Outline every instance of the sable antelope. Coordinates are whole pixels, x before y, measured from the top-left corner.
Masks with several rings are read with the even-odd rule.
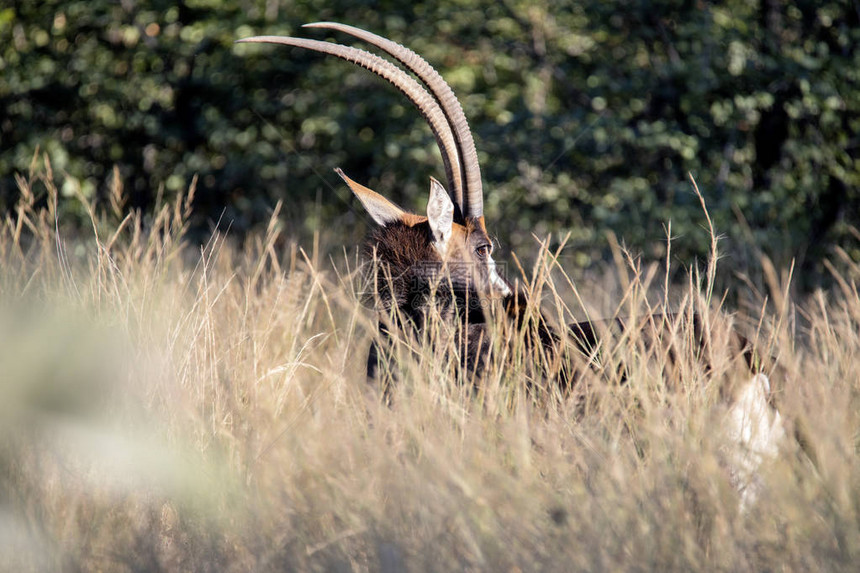
[[[400,66],[373,53],[348,46],[302,38],[271,36],[250,37],[239,41],[288,45],[332,55],[360,66],[389,81],[409,98],[431,127],[443,159],[448,190],[432,178],[426,216],[410,214],[372,190],[350,179],[340,169],[336,169],[378,226],[365,242],[364,255],[377,261],[371,278],[377,300],[384,309],[397,308],[400,320],[396,327],[421,331],[429,304],[453,321],[462,351],[462,365],[479,373],[490,349],[484,311],[475,302],[487,297],[503,299],[507,313],[518,322],[523,320],[527,300],[499,275],[492,257],[493,244],[487,233],[483,212],[482,178],[475,146],[464,112],[448,83],[420,56],[402,45],[356,27],[323,21],[304,27],[330,29],[353,36],[390,55]],[[763,374],[752,372],[752,377],[739,391],[728,418],[729,432],[756,457],[751,466],[757,466],[761,454],[772,454],[782,433],[778,413],[768,406],[769,381]],[[621,329],[638,327],[617,319],[602,324],[587,322],[568,325],[565,334],[579,351],[589,354],[598,342],[600,332],[608,326]],[[535,342],[555,353],[564,347],[564,337],[551,328],[538,315]],[[735,334],[731,345],[750,370],[754,361],[753,352],[744,338]],[[644,318],[657,332],[674,322],[676,317],[657,315]],[[379,350],[373,345],[368,362],[368,375],[375,376]],[[693,317],[698,344],[706,347],[709,338]],[[558,381],[567,388],[577,373],[567,370]],[[734,465],[746,472],[750,464],[740,460]]]
[[[244,39],[239,41],[273,43],[304,48],[336,56],[361,66],[389,81],[409,98],[429,124],[441,150],[449,192],[432,177],[426,217],[408,213],[372,190],[350,179],[340,169],[336,170],[378,225],[365,244],[365,255],[376,258],[378,274],[372,277],[378,300],[384,308],[397,307],[401,326],[409,325],[419,331],[423,326],[425,305],[431,300],[446,313],[457,316],[467,328],[459,333],[464,348],[463,365],[474,371],[489,346],[484,327],[485,316],[478,302],[485,297],[512,297],[512,288],[498,273],[492,257],[493,244],[487,233],[483,212],[482,180],[474,142],[462,108],[450,87],[425,60],[407,48],[364,30],[338,23],[314,23],[304,27],[328,28],[355,36],[386,52],[417,76],[427,89],[400,67],[374,54],[352,47],[301,38],[265,36]],[[368,373],[372,378],[376,372],[378,353],[374,344],[368,360]]]

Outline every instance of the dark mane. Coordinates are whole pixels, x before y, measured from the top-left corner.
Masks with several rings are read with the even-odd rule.
[[[425,222],[410,226],[400,222],[393,222],[381,227],[375,227],[364,242],[363,253],[367,261],[375,259],[385,263],[393,278],[402,277],[407,279],[410,275],[420,271],[416,267],[416,263],[441,260],[431,245],[432,238],[428,223]]]

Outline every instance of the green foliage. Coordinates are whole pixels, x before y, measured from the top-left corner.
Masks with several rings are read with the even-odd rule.
[[[428,128],[404,98],[380,80],[348,64],[298,50],[233,44],[234,40],[254,34],[292,34],[325,39],[334,35],[298,28],[304,22],[331,19],[361,26],[411,46],[438,67],[460,96],[475,133],[484,172],[488,221],[505,246],[529,252],[532,233],[573,233],[564,264],[582,268],[605,258],[606,233],[613,232],[646,257],[665,257],[665,226],[672,220],[673,254],[685,263],[708,252],[708,238],[701,209],[686,175],[694,173],[718,230],[728,235],[731,255],[764,252],[781,264],[798,257],[809,286],[815,283],[823,256],[839,244],[857,261],[860,253],[849,232],[860,223],[858,135],[860,119],[858,11],[846,2],[750,3],[732,0],[719,3],[586,1],[538,4],[522,1],[376,3],[259,1],[111,2],[106,0],[29,2],[19,0],[0,10],[0,208],[10,209],[17,199],[13,173],[26,170],[37,147],[47,153],[65,179],[64,194],[106,195],[111,167],[117,165],[131,197],[129,208],[153,205],[160,185],[169,196],[187,187],[193,174],[200,175],[195,225],[200,232],[219,219],[237,235],[262,222],[279,198],[285,201],[290,235],[306,238],[322,220],[352,244],[365,218],[331,171],[335,166],[413,210],[423,209],[429,175],[440,176],[441,164]]]

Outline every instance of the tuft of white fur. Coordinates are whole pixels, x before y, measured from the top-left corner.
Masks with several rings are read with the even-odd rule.
[[[759,469],[763,463],[776,457],[785,434],[780,413],[768,403],[768,395],[770,391],[770,381],[766,375],[758,373],[741,388],[727,414],[723,425],[723,429],[729,443],[727,447],[727,459],[733,482],[741,494],[740,507],[742,511],[750,507],[755,501],[760,487]]]

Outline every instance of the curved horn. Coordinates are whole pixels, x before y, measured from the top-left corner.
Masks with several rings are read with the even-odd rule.
[[[448,182],[451,188],[452,198],[457,205],[463,204],[459,198],[463,196],[463,182],[461,174],[460,159],[457,153],[456,139],[446,118],[435,99],[415,80],[403,70],[392,63],[376,55],[357,48],[326,42],[299,38],[276,36],[257,36],[238,40],[237,43],[274,43],[303,48],[335,56],[360,66],[387,80],[407,96],[418,109],[431,127],[441,152]]]
[[[370,32],[348,25],[332,22],[319,22],[304,25],[303,27],[331,29],[351,35],[385,51],[417,76],[428,88],[438,101],[457,139],[459,155],[462,159],[463,177],[465,181],[465,204],[458,203],[465,216],[481,217],[483,213],[483,204],[482,181],[475,145],[467,120],[460,104],[452,89],[436,70],[418,54],[406,47]]]

